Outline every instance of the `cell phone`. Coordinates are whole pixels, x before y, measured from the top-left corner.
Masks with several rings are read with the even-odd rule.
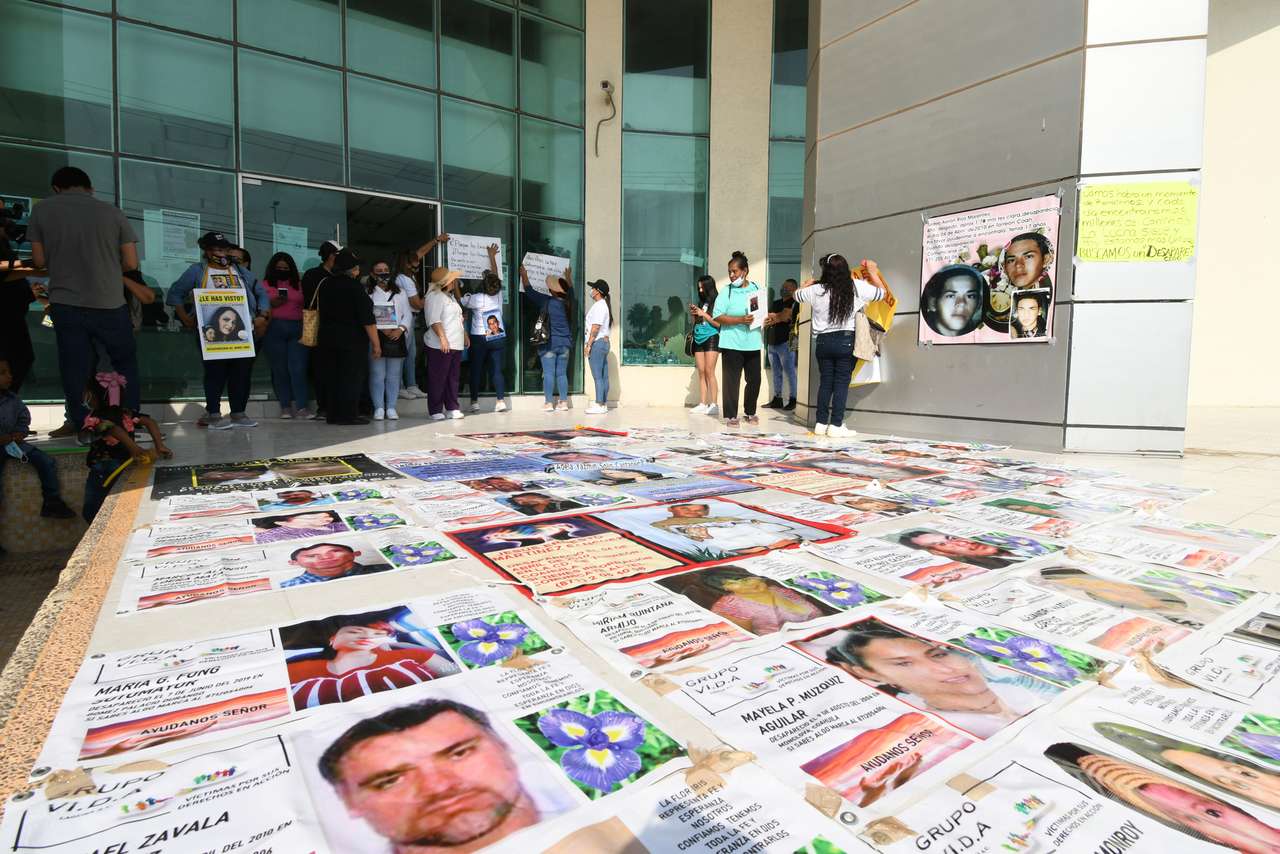
[[[278,296],[281,298],[287,298],[288,292],[288,287],[278,287]]]

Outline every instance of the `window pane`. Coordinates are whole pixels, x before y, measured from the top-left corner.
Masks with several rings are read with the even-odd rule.
[[[232,0],[186,0],[180,3],[173,0],[117,0],[117,11],[122,16],[186,31],[230,40],[233,36],[232,27]]]
[[[343,183],[342,76],[341,72],[241,49],[239,90],[241,165],[244,170],[338,184]]]
[[[776,138],[803,139],[805,135],[806,104],[808,20],[808,0],[775,0],[773,60],[771,103],[771,127],[770,136]]]
[[[440,42],[441,89],[453,94],[510,108],[516,107],[514,11],[474,0],[450,0],[441,6]]]
[[[522,255],[515,243],[516,219],[515,215],[491,213],[446,205],[443,211],[443,232],[494,238],[503,247],[504,314],[503,327],[508,330],[523,329],[519,321],[520,308],[524,298],[519,295],[518,266]],[[502,366],[505,383],[505,393],[513,394],[521,392],[521,376],[517,369],[523,350],[528,348],[524,341],[529,336],[507,334]],[[459,395],[477,393],[471,391],[469,363],[464,362],[461,372],[461,384],[467,392],[460,390]],[[475,292],[481,288],[480,280],[463,280],[460,285],[464,292]],[[478,394],[492,394],[494,390],[490,379],[486,377]],[[532,357],[536,361],[537,356],[535,351]],[[537,388],[542,388],[538,379]]]
[[[515,171],[516,126],[515,114],[443,97],[441,107],[443,196],[446,200],[488,207],[514,209],[516,200]]]
[[[296,57],[337,65],[342,62],[341,25],[341,14],[338,0],[237,0],[237,34],[240,42]]]
[[[151,28],[122,23],[118,26],[119,62],[120,147],[122,152],[228,167],[235,166],[233,145],[234,111],[233,49],[228,45],[169,33]]]
[[[801,282],[805,277],[801,276],[802,223],[804,178],[804,142],[770,142],[769,171],[768,286],[772,291],[780,292],[782,283],[789,277]]]
[[[109,19],[13,0],[0,0],[0,53],[5,59],[0,65],[0,127],[6,135],[54,143],[111,150],[112,56],[111,23]]]
[[[53,194],[50,179],[56,170],[68,165],[80,168],[88,174],[93,184],[95,198],[116,204],[116,184],[113,160],[108,156],[7,144],[0,144],[0,193],[11,205],[16,199],[29,208],[28,199],[38,200]]]
[[[585,18],[583,0],[521,0],[522,7],[580,28],[585,25]]]
[[[579,125],[584,122],[584,37],[581,32],[528,16],[521,15],[521,29],[520,98],[523,111]]]
[[[351,185],[406,195],[437,198],[436,117],[436,94],[348,74],[348,131]]]
[[[583,219],[584,135],[582,130],[524,117],[521,121],[520,148],[521,211],[564,219],[579,220]]]
[[[586,278],[582,270],[584,230],[581,225],[521,217],[521,242],[518,255],[522,259],[525,252],[532,252],[569,258],[573,273],[576,307],[573,314],[575,345],[569,352],[568,375],[571,393],[583,393],[584,361],[580,345],[586,308],[583,302],[586,292],[584,285]],[[541,362],[535,347],[525,345],[525,356],[521,362],[523,370],[522,383],[526,392],[536,392],[542,389]],[[519,299],[520,307],[520,342],[527,342],[532,334],[534,323],[539,313],[535,304],[522,295]]]
[[[285,251],[291,255],[300,270],[304,271],[319,265],[318,248],[323,241],[334,239],[336,228],[340,228],[342,244],[349,243],[350,228],[348,223],[347,194],[341,191],[269,181],[256,185],[246,183],[242,185],[244,212],[245,246],[255,259],[257,275],[265,273],[265,264],[276,251]],[[297,251],[296,245],[305,245],[307,251]]]
[[[623,364],[660,364],[693,363],[683,352],[683,337],[689,328],[686,304],[693,299],[697,278],[706,271],[708,142],[705,138],[623,133],[623,298],[617,307],[623,321]]]
[[[109,13],[112,11],[111,0],[59,0],[63,5],[72,6],[92,11]]]
[[[175,280],[200,256],[195,240],[206,231],[220,231],[234,242],[236,238],[236,207],[235,176],[230,173],[121,159],[121,205],[139,237],[138,250],[140,268],[146,283],[161,295],[153,305],[144,307],[142,331],[137,335],[142,382],[142,400],[202,398],[202,366],[197,340],[176,318],[172,308],[165,306],[163,296]]]
[[[436,63],[433,0],[348,0],[345,24],[348,68],[418,86],[431,87],[436,86]]]
[[[687,133],[707,133],[709,129],[709,0],[626,0],[624,30],[624,87],[623,110],[624,128]]]

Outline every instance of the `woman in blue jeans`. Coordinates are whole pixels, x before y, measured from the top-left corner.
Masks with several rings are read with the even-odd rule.
[[[570,319],[573,303],[571,268],[566,268],[563,277],[548,276],[546,282],[549,294],[544,294],[534,290],[523,265],[519,269],[525,295],[536,304],[539,311],[547,311],[550,322],[551,337],[548,342],[539,346],[538,350],[542,365],[544,400],[543,411],[567,411],[569,389],[567,373],[572,334]],[[553,404],[554,392],[559,389],[559,404]]]
[[[479,395],[485,371],[489,371],[497,401],[494,412],[507,411],[505,400],[505,380],[502,370],[505,348],[506,326],[503,307],[503,283],[498,273],[497,253],[500,247],[495,243],[489,247],[490,268],[482,271],[482,289],[460,297],[460,305],[470,311],[470,346],[468,356],[470,371],[470,412],[480,412]]]
[[[310,348],[301,344],[303,299],[300,277],[294,259],[288,253],[276,253],[269,261],[264,281],[272,309],[272,317],[262,338],[261,344],[271,366],[273,385],[281,407],[280,419],[308,419],[312,416],[307,408],[307,371]]]
[[[585,321],[585,331],[586,337],[585,350],[596,390],[596,401],[584,411],[588,414],[607,414],[607,401],[609,389],[608,356],[610,345],[610,330],[612,322],[612,312],[609,297],[609,285],[604,279],[588,283],[593,303],[587,313]]]
[[[815,434],[838,438],[853,437],[857,432],[843,426],[846,403],[855,361],[853,354],[857,313],[865,308],[867,303],[884,300],[888,294],[874,261],[862,261],[869,282],[853,279],[847,261],[836,253],[823,258],[820,280],[809,279],[795,294],[796,302],[811,304],[815,354],[820,374],[816,419]],[[779,316],[770,315],[767,324],[783,322]]]

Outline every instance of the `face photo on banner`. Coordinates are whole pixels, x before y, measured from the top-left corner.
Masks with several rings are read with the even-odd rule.
[[[705,609],[746,631],[758,636],[776,633],[790,627],[837,613],[838,609],[771,579],[752,573],[742,566],[725,564],[688,573],[663,576],[655,582],[673,592],[684,596]]]
[[[786,465],[791,468],[803,469],[851,478],[858,480],[878,480],[888,483],[938,474],[936,470],[919,466],[901,465],[882,460],[868,460],[844,456],[830,456],[801,460],[790,460]]]
[[[917,527],[879,536],[881,540],[928,553],[945,560],[956,561],[991,571],[999,571],[1061,551],[1064,547],[1013,535],[962,526],[943,526],[937,528]]]
[[[482,313],[482,322],[484,329],[484,336],[487,341],[497,341],[505,338],[505,329],[503,325],[503,315],[501,310],[496,309]]]
[[[1047,341],[1052,328],[1054,299],[1053,275],[1058,236],[1060,200],[1054,195],[928,218],[924,227],[919,340],[935,344],[1002,343],[1021,341]]]
[[[254,355],[253,325],[245,291],[215,291],[198,289],[193,292],[196,319],[203,359],[211,360],[250,357]]]
[[[834,538],[831,532],[738,504],[721,500],[708,499],[650,507],[614,511],[608,515],[610,523],[631,531],[636,535],[696,562],[721,560],[749,556],[798,545],[804,542],[817,542]]]

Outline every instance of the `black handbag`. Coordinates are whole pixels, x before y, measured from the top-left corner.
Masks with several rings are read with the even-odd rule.
[[[384,331],[379,331],[378,334],[382,358],[407,358],[408,352],[406,337],[410,332],[404,332],[399,338],[393,339],[389,338]]]
[[[551,338],[551,326],[548,310],[544,309],[538,316],[535,321],[529,341],[532,346],[539,346],[547,344]]]

